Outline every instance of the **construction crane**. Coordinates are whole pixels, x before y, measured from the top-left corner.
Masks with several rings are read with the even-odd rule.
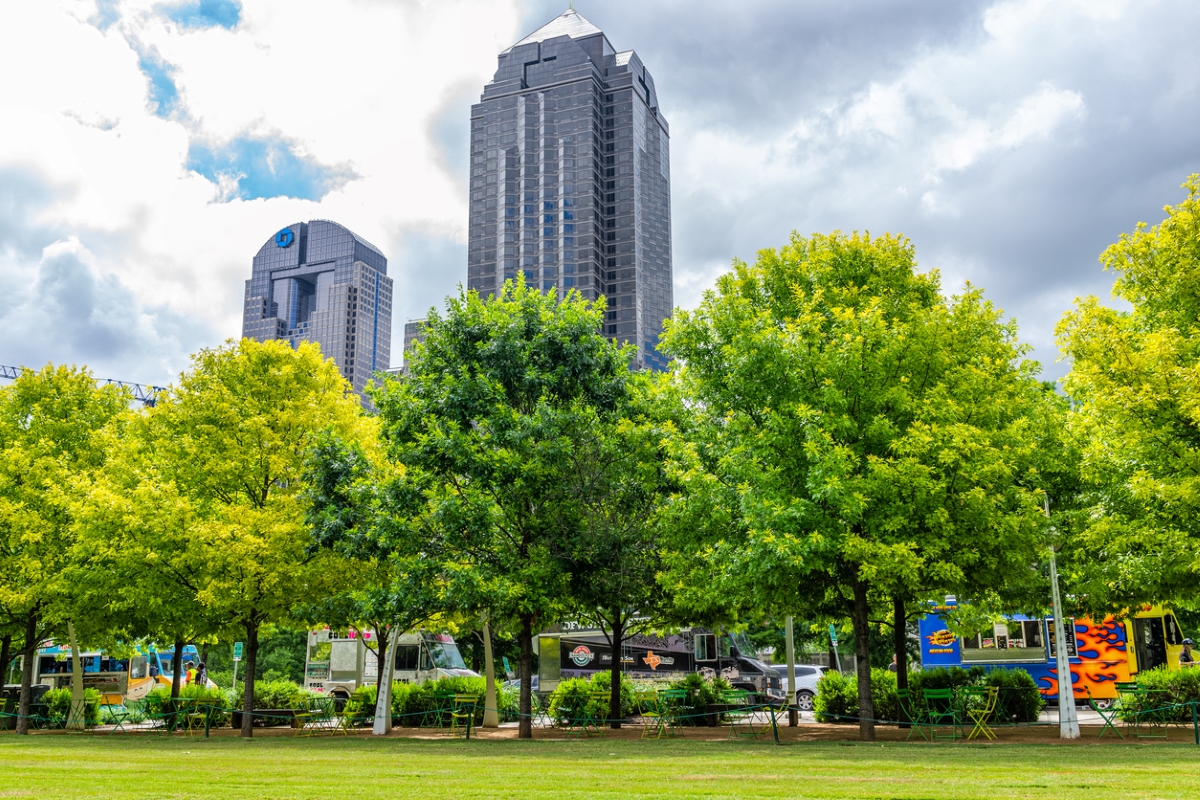
[[[134,400],[141,402],[146,407],[152,407],[156,404],[159,393],[167,391],[163,387],[148,385],[113,379],[95,379],[98,386],[115,385],[130,391]],[[25,368],[4,365],[0,365],[0,379],[16,380]]]

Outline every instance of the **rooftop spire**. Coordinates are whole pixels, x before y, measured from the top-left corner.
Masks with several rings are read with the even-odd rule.
[[[514,47],[566,35],[574,39],[582,38],[602,33],[602,31],[574,10],[572,1],[571,7],[545,25],[516,43]]]

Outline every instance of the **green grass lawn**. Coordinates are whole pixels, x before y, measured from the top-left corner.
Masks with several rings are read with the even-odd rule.
[[[798,743],[781,746],[749,742],[601,740],[575,741],[425,741],[401,739],[236,738],[182,739],[0,735],[0,797],[194,798],[406,798],[510,797],[515,798],[721,797],[958,798],[1140,798],[1200,796],[1200,748],[1190,744],[1005,744],[1001,745]]]

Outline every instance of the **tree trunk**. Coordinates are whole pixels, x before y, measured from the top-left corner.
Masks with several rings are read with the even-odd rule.
[[[906,690],[908,686],[906,637],[906,616],[905,601],[903,597],[896,594],[893,598],[893,640],[896,664],[896,678],[898,690]],[[903,704],[899,704],[899,718],[901,728],[911,728],[910,721],[907,717],[907,710]]]
[[[484,631],[476,631],[471,635],[479,640],[473,643],[471,650],[471,670],[482,675],[484,671],[484,661],[480,653],[480,648],[482,645],[485,649],[489,646],[485,642]]]
[[[383,683],[385,677],[386,671],[388,648],[388,644],[391,628],[389,627],[382,633],[376,630],[377,649],[376,653],[377,663],[377,677],[376,681],[377,695],[377,700],[382,695]]]
[[[532,615],[522,615],[519,636],[519,659],[520,681],[519,718],[518,739],[532,739],[532,691],[531,687],[532,649]]]
[[[618,610],[614,615],[614,625],[611,633],[612,653],[611,682],[609,720],[611,729],[619,729],[621,725],[621,683],[622,665],[620,657],[622,644],[624,636],[622,613]]]
[[[12,656],[12,634],[3,637],[0,641],[0,687],[7,683],[9,672],[9,667]]]
[[[243,701],[243,710],[241,724],[241,736],[248,738],[253,737],[253,707],[256,664],[259,632],[257,623],[246,623],[247,638],[246,643],[246,662]]]
[[[203,642],[200,647],[199,658],[199,663],[205,664],[207,669],[208,654],[209,646],[208,642]],[[197,669],[199,669],[199,664],[197,664]]]
[[[856,578],[853,584],[854,606],[853,622],[856,650],[859,709],[859,741],[875,741],[874,711],[871,690],[869,631],[869,610],[866,584]]]
[[[177,636],[174,641],[174,650],[172,658],[172,669],[173,673],[171,691],[171,698],[175,699],[179,697],[183,679],[182,670],[183,672],[183,650],[185,642],[182,637]]]
[[[36,667],[35,661],[37,646],[37,625],[38,621],[36,612],[30,612],[25,630],[22,655],[23,656],[16,733],[26,736],[29,732],[32,678]]]

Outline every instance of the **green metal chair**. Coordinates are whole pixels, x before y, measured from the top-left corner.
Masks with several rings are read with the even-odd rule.
[[[727,708],[724,713],[728,724],[728,738],[757,738],[762,734],[754,725],[755,708],[751,703],[750,694],[744,690],[730,690],[721,693],[722,701],[728,706],[735,706],[731,709]]]
[[[961,720],[952,688],[945,689],[924,689],[922,693],[926,704],[928,719],[930,727],[930,739],[946,738],[957,739],[960,735]],[[938,733],[938,727],[948,727],[952,730],[948,737]]]
[[[445,728],[454,705],[455,692],[451,691],[436,691],[432,693],[430,706],[422,716],[420,727],[427,728],[437,728],[440,733]]]
[[[1125,738],[1122,732],[1114,723],[1114,719],[1118,719],[1120,711],[1119,702],[1106,709],[1101,707],[1097,701],[1093,696],[1089,687],[1085,686],[1086,693],[1089,705],[1101,718],[1105,722],[1098,736],[1099,740],[1108,730],[1112,730],[1120,738]]]
[[[903,717],[907,719],[911,724],[906,741],[916,734],[925,740],[931,740],[932,734],[926,714],[915,705],[913,697],[908,689],[897,689],[897,695],[898,703]]]
[[[688,712],[692,710],[687,704],[687,691],[683,689],[664,689],[659,692],[659,711],[662,717],[665,732],[667,736],[673,736],[682,735],[680,728],[682,721],[687,718]]]
[[[599,733],[599,729],[589,707],[592,703],[595,692],[587,695],[577,694],[568,698],[558,706],[558,712],[565,720],[567,724],[565,735],[579,737],[590,736],[592,731]]]

